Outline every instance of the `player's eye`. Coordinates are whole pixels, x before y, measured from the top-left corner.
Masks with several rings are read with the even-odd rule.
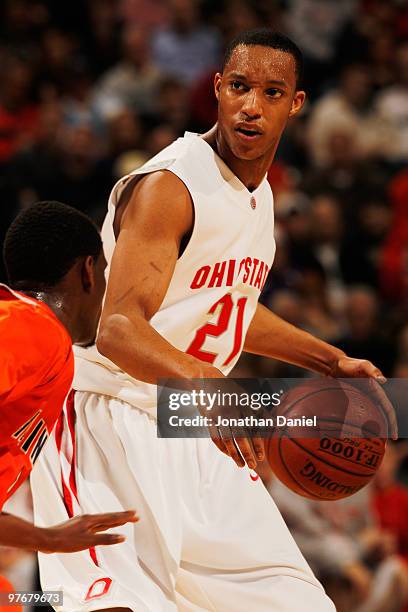
[[[266,90],[266,94],[270,97],[276,99],[277,99],[281,98],[283,94],[282,91],[279,90],[275,88],[270,88]]]
[[[231,89],[232,89],[236,91],[243,91],[247,89],[245,85],[241,82],[236,80],[231,82]]]

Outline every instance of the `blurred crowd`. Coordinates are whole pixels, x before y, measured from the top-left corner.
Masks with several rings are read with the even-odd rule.
[[[280,315],[355,354],[372,359],[388,376],[405,377],[408,373],[408,169],[408,16],[404,0],[170,0],[79,0],[69,3],[56,3],[49,0],[4,0],[1,5],[0,59],[4,69],[0,94],[0,236],[18,211],[39,199],[58,199],[82,209],[101,222],[109,192],[118,177],[138,166],[186,130],[205,132],[215,121],[217,107],[211,84],[227,43],[241,30],[265,25],[286,32],[301,46],[305,56],[304,86],[310,98],[302,115],[289,125],[269,175],[275,196],[277,256],[263,299]],[[247,362],[248,367],[269,376],[289,371],[281,366]]]
[[[337,612],[408,612],[408,488],[401,480],[401,463],[408,453],[407,441],[397,444],[389,441],[384,459],[373,481],[354,495],[339,501],[315,501],[304,498],[291,491],[274,477],[269,466],[265,463],[259,472],[265,484],[282,514],[296,542],[336,605]]]
[[[0,95],[0,244],[10,220],[21,210],[40,199],[58,199],[90,214],[98,223],[102,222],[110,189],[119,177],[135,168],[186,131],[204,132],[216,120],[216,103],[212,86],[214,73],[220,68],[223,52],[230,39],[242,30],[265,26],[285,32],[298,43],[305,55],[304,85],[309,100],[301,116],[290,122],[269,175],[275,199],[277,256],[262,298],[280,316],[357,356],[369,358],[388,376],[408,378],[408,13],[405,0],[145,0],[76,0],[67,3],[48,0],[1,0],[0,5],[0,60],[3,67]],[[236,374],[252,376],[288,376],[301,374],[296,368],[256,358],[245,359]],[[5,280],[4,270],[0,269],[0,281]]]

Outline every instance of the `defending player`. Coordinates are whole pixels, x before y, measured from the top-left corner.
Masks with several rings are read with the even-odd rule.
[[[61,412],[72,382],[74,365],[73,360],[72,341],[86,346],[94,341],[105,286],[104,273],[106,263],[98,230],[86,216],[72,208],[57,202],[43,202],[33,206],[19,216],[9,228],[4,244],[4,260],[11,286],[19,290],[15,291],[0,284],[0,511],[6,501],[29,475]],[[113,544],[124,541],[123,537],[116,534],[97,533],[136,520],[134,511],[90,516],[80,516],[61,525],[45,529],[37,527],[17,517],[4,513],[0,513],[0,544],[45,552],[73,552],[101,544]]]
[[[97,551],[98,568],[82,552],[63,562],[61,556],[40,558],[44,586],[50,589],[63,580],[67,596],[64,611],[87,610],[120,603],[135,611],[202,610],[237,612],[326,612],[335,610],[298,550],[273,502],[260,481],[235,465],[254,467],[264,454],[262,442],[239,441],[242,460],[232,440],[217,444],[236,461],[236,465],[209,440],[157,439],[155,418],[157,378],[215,378],[229,374],[243,350],[286,360],[323,374],[382,377],[378,369],[369,362],[347,358],[342,352],[283,321],[258,304],[258,297],[274,257],[272,193],[265,177],[289,117],[298,114],[306,95],[298,86],[301,69],[301,52],[287,37],[268,31],[252,31],[235,40],[227,53],[223,72],[214,78],[219,107],[218,124],[204,136],[186,134],[115,186],[103,230],[105,253],[110,267],[108,287],[97,347],[78,351],[75,404],[81,506],[93,511],[107,498],[121,510],[131,501],[143,512],[143,525],[131,526],[127,545]],[[38,520],[45,524],[62,515],[59,509],[41,501],[53,494],[59,468],[54,450],[42,458],[34,484]],[[96,576],[107,585],[97,601],[86,600],[89,584]]]

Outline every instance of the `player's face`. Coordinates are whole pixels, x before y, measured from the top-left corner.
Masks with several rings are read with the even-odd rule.
[[[305,92],[296,90],[295,60],[291,54],[264,46],[247,46],[241,45],[235,48],[229,61],[226,66],[222,75],[218,73],[215,78],[215,90],[219,105],[218,112],[218,128],[221,136],[234,156],[243,160],[253,160],[272,155],[276,149],[289,117],[294,116],[301,108],[305,99]]]

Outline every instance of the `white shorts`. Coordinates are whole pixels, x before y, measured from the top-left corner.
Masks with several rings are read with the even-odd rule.
[[[335,612],[334,606],[325,594],[297,547],[273,501],[261,482],[245,468],[240,469],[208,439],[157,439],[155,419],[118,399],[78,391],[75,395],[75,426],[73,414],[64,417],[67,425],[61,438],[61,426],[40,457],[32,474],[32,485],[36,523],[43,526],[59,523],[76,513],[96,513],[136,508],[141,522],[116,529],[128,538],[122,544],[71,554],[40,555],[41,582],[44,590],[63,590],[65,603],[58,609],[67,612],[88,611],[125,606],[135,612],[200,611],[237,612]]]

